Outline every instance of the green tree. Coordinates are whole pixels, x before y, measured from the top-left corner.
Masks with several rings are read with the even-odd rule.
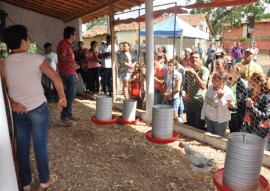
[[[227,23],[233,26],[240,26],[242,21],[246,21],[248,20],[248,16],[250,13],[254,15],[256,21],[258,21],[263,18],[270,18],[270,14],[265,13],[267,7],[266,5],[270,3],[270,0],[260,0],[254,3],[241,6],[228,7],[214,8],[210,8],[194,9],[189,13],[193,14],[206,13],[208,14],[213,26],[214,32],[222,31],[222,27],[224,27],[223,23]],[[212,1],[206,0],[197,0],[196,3],[206,3]]]
[[[86,23],[86,27],[88,31],[89,30],[93,28],[94,26],[99,25],[107,25],[108,21],[108,16],[104,16],[106,17],[99,18],[94,20],[89,23]]]

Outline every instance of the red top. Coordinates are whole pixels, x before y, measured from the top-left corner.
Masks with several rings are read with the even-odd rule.
[[[60,76],[63,76],[71,74],[76,74],[76,70],[69,65],[65,62],[61,60],[60,55],[64,55],[70,62],[75,62],[75,58],[71,43],[66,39],[64,39],[58,43],[57,49],[58,63],[58,72]]]
[[[164,66],[163,66],[159,64],[155,66],[154,71],[155,71],[154,76],[160,80],[164,80],[165,78],[165,74],[166,76],[165,71]],[[165,87],[164,85],[159,83],[155,81],[154,83],[154,87],[160,91],[160,92],[164,92],[165,91]]]

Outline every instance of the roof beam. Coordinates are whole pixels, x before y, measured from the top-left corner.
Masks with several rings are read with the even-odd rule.
[[[94,9],[90,9],[90,8],[79,14],[75,16],[68,18],[70,19],[65,20],[65,22],[67,22],[77,18],[82,17],[89,14],[92,14],[100,10],[102,10],[109,7],[109,6],[120,2],[124,0],[112,0],[107,2],[99,5],[101,6],[99,7],[94,7]],[[109,9],[107,12],[107,15],[109,15]]]

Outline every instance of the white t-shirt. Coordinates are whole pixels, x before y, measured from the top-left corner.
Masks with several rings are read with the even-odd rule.
[[[106,57],[107,58],[101,60],[103,64],[103,68],[112,68],[111,57],[112,56],[110,56]],[[111,52],[111,45],[108,45],[108,46],[105,44],[101,46],[99,52],[101,54],[109,52]],[[116,44],[115,47],[115,53],[118,49],[117,45]]]
[[[18,53],[9,55],[8,57],[4,59],[5,74],[6,82],[8,89],[9,95],[14,101],[22,104],[26,106],[28,111],[32,110],[39,106],[47,100],[44,95],[44,91],[41,82],[41,77],[42,73],[40,69],[40,66],[45,59],[45,57],[40,55],[26,52],[22,53]]]
[[[57,67],[58,61],[57,54],[53,52],[52,52],[48,54],[46,54],[44,55],[46,59],[46,60],[55,71],[57,71]]]

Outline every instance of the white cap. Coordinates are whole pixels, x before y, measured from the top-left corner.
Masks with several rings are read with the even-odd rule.
[[[190,53],[192,52],[191,48],[187,48],[185,49],[184,50]]]
[[[249,48],[245,50],[245,52],[249,52],[253,54],[256,52],[252,49],[250,48]]]

